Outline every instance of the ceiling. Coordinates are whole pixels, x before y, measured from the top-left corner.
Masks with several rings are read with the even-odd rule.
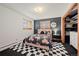
[[[63,16],[66,12],[68,10],[69,4],[70,3],[4,3],[6,4],[2,4],[13,9],[31,18],[35,20],[48,18],[59,17]],[[42,8],[42,12],[36,12],[35,13],[34,8],[38,8],[36,7],[41,7]]]

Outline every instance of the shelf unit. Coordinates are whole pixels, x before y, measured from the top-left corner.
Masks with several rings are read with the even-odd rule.
[[[77,28],[77,23],[78,11],[77,13],[78,9],[73,9],[75,10],[72,10],[70,14],[66,17],[65,22],[65,29],[69,29],[69,31],[78,31],[76,30]]]
[[[66,17],[65,22],[65,43],[70,44],[70,32],[73,31],[73,32],[76,31],[77,33],[77,16],[75,15],[78,15],[77,10],[78,9],[71,11],[71,14]]]
[[[73,31],[76,31],[77,35],[78,34],[77,38],[78,36],[77,40],[78,42],[76,43],[78,48],[77,49],[77,55],[79,56],[79,4],[78,3],[74,3],[72,4],[71,4],[69,9],[68,10],[62,18],[62,23],[61,28],[62,32],[61,33],[61,37],[62,43],[65,43],[65,40],[66,36],[69,36],[67,32]],[[75,29],[76,29],[77,30],[75,30]]]

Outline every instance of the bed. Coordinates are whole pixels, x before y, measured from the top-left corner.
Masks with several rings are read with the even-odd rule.
[[[49,34],[34,34],[30,36],[29,37],[24,39],[23,44],[24,42],[27,46],[28,45],[41,48],[44,49],[49,50],[49,44],[51,40],[51,35]]]

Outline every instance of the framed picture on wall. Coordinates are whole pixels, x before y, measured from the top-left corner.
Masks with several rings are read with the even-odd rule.
[[[49,29],[50,27],[50,21],[40,21],[40,28],[43,29]]]
[[[23,26],[23,30],[28,29],[32,29],[32,21],[27,20],[23,20],[23,24],[22,22]]]
[[[57,26],[56,22],[52,22],[51,25],[52,28],[55,28]]]

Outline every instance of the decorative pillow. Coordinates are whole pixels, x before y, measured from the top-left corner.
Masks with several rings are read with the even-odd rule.
[[[37,40],[36,35],[31,35],[31,37],[29,39],[30,42],[36,44],[37,42]]]
[[[38,36],[34,37],[38,40],[40,40],[40,36]]]
[[[37,43],[37,40],[35,39],[31,42],[35,44]]]
[[[48,44],[49,43],[47,39],[43,39],[42,42],[42,44]]]
[[[42,42],[43,38],[41,36],[39,40],[38,38],[38,43],[41,44],[42,44]]]

